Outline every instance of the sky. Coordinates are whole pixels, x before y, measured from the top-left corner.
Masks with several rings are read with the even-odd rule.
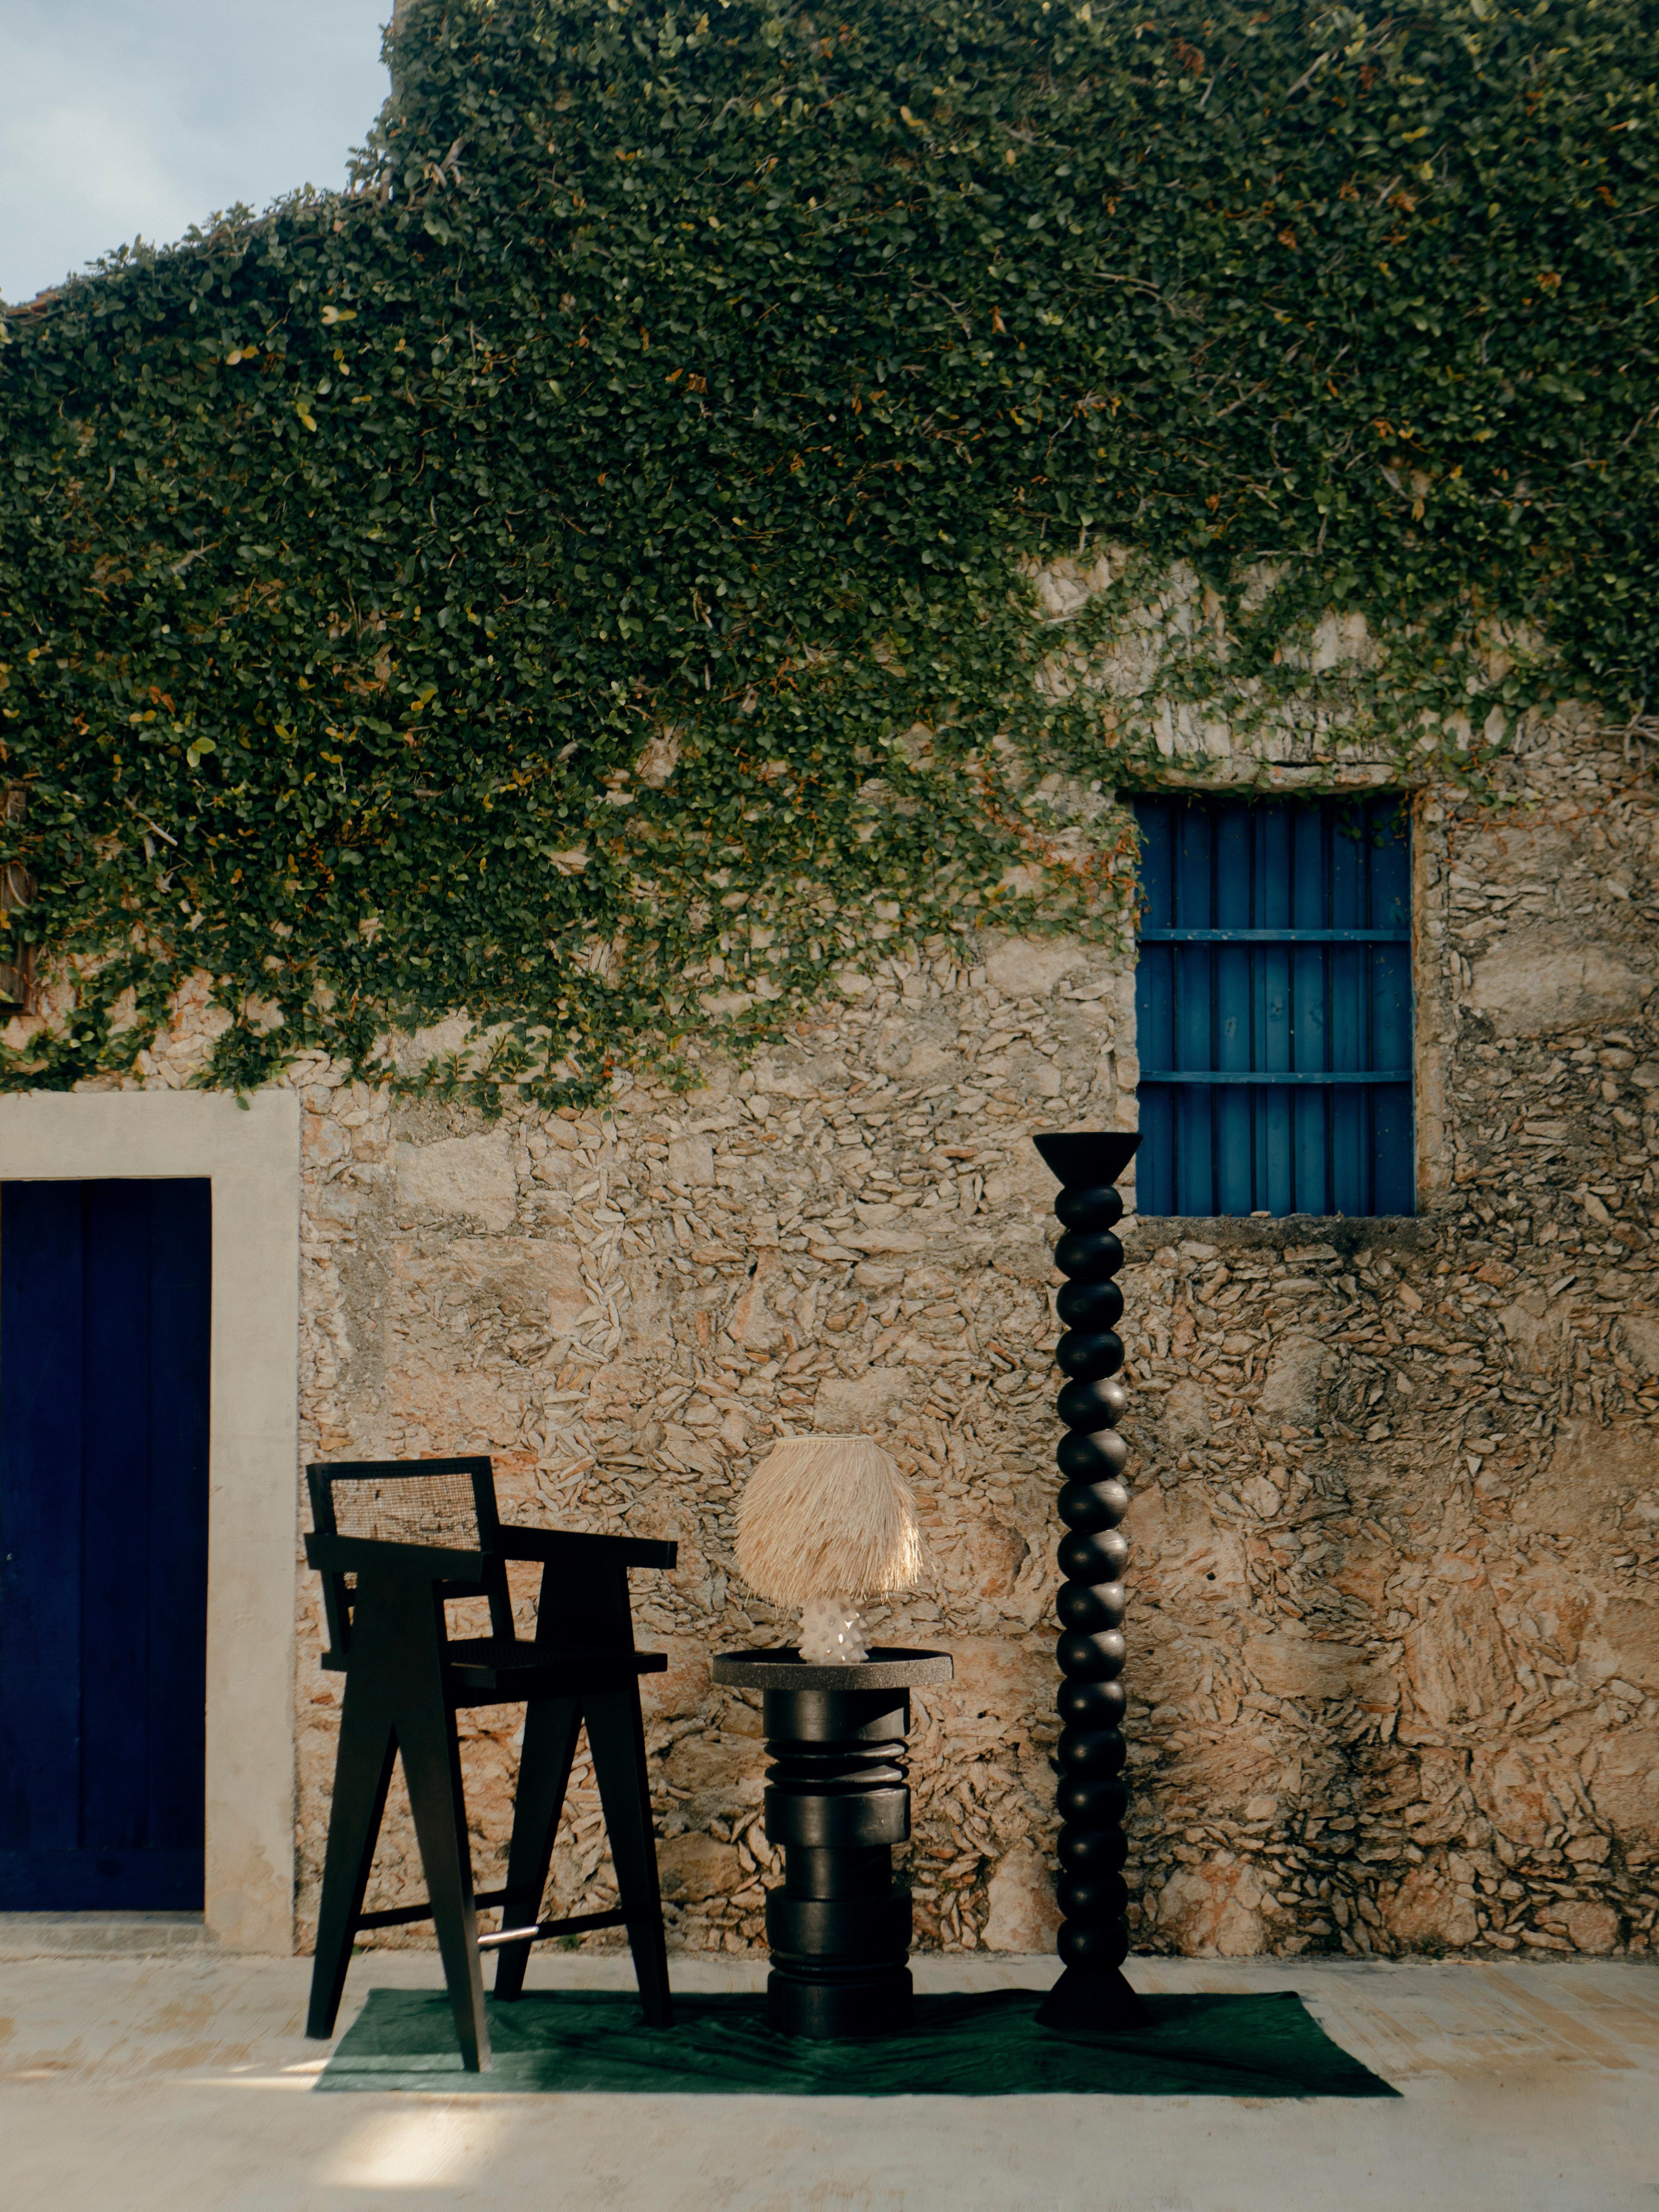
[[[392,0],[0,0],[0,301],[21,302],[137,235],[153,244],[173,243],[192,224],[240,201],[258,209],[307,182],[325,189],[344,182],[349,149],[362,143],[388,92],[380,45]]]

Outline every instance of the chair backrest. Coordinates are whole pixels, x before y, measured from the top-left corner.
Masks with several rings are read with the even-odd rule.
[[[489,1600],[493,1635],[511,1640],[514,1625],[504,1560],[495,1550],[500,1525],[491,1459],[485,1455],[403,1462],[348,1462],[309,1464],[307,1472],[315,1532],[383,1542],[474,1551],[483,1554],[483,1576],[477,1582],[447,1582],[441,1586],[445,1599],[483,1596]],[[353,1583],[346,1574],[326,1573],[322,1577],[331,1656],[343,1660],[349,1644]]]

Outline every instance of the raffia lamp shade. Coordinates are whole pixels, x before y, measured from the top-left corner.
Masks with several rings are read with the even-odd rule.
[[[830,1597],[853,1601],[913,1588],[922,1568],[920,1529],[914,1496],[890,1456],[867,1436],[812,1436],[787,1438],[775,1444],[752,1476],[738,1505],[736,1551],[739,1573],[758,1596],[781,1607],[805,1607]]]

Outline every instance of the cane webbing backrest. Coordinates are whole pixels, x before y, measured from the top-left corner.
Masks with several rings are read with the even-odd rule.
[[[478,1549],[482,1540],[481,1521],[473,1474],[456,1468],[431,1473],[424,1469],[355,1476],[334,1471],[328,1484],[328,1496],[337,1534],[471,1550]]]
[[[491,1555],[499,1528],[492,1461],[486,1455],[406,1462],[316,1462],[307,1468],[316,1532],[383,1542],[483,1553],[483,1575],[476,1582],[446,1582],[441,1587],[446,1599],[484,1595],[489,1601],[493,1634],[511,1638],[514,1629],[504,1562]],[[331,1645],[342,1658],[349,1648],[353,1578],[340,1573],[323,1576]]]

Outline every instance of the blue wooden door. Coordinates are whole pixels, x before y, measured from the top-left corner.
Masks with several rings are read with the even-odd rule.
[[[202,1905],[207,1566],[210,1187],[207,1180],[9,1182],[0,1187],[0,1910],[192,1910]]]
[[[1406,1215],[1414,1211],[1409,817],[1398,796],[1246,801],[1209,796],[1138,800],[1142,904],[1136,992],[1141,1143],[1135,1166],[1139,1209],[1146,1215]]]

